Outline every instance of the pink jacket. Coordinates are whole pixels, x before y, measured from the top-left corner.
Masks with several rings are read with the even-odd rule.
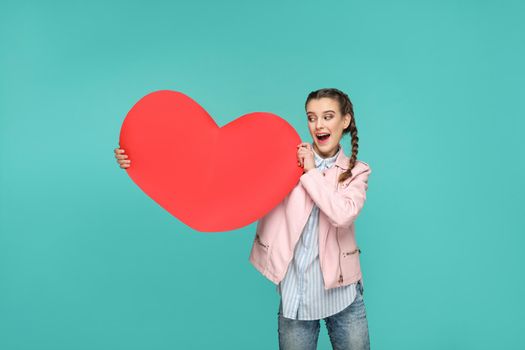
[[[298,241],[315,202],[319,209],[319,256],[325,290],[350,284],[362,279],[360,264],[360,251],[355,238],[354,222],[363,207],[366,197],[367,184],[371,169],[367,163],[358,160],[352,170],[352,177],[341,183],[337,182],[338,176],[347,169],[349,160],[342,148],[332,168],[321,171],[315,168],[301,175],[298,183],[286,197],[257,223],[256,233],[249,259],[256,269],[276,285],[282,280],[293,257],[295,246]]]

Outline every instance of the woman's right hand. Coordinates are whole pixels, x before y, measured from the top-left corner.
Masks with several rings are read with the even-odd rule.
[[[124,150],[120,148],[116,148],[114,151],[115,153],[115,157],[117,161],[122,169],[125,169],[130,167],[131,160],[129,160],[127,155],[126,155]]]

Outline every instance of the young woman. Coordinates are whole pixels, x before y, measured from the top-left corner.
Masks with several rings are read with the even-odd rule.
[[[285,199],[258,221],[256,232],[250,255],[250,262],[266,277],[277,285],[277,290],[281,296],[278,314],[278,326],[279,346],[281,350],[299,349],[304,350],[316,349],[321,319],[325,321],[333,349],[370,349],[367,318],[363,296],[363,285],[359,255],[361,251],[356,242],[354,223],[364,204],[371,170],[369,164],[357,160],[358,140],[352,104],[347,94],[334,88],[314,91],[308,95],[305,105],[308,126],[313,143],[299,143],[297,153],[298,165],[305,169],[299,181]],[[114,153],[121,168],[128,168],[131,162],[122,150],[117,148]],[[351,157],[346,156],[340,142],[345,133],[351,135]]]

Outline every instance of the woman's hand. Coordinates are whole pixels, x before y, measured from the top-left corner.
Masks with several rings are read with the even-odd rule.
[[[313,151],[311,147],[311,144],[307,142],[304,142],[297,145],[298,149],[297,153],[298,161],[298,165],[302,167],[303,167],[305,173],[306,172],[315,168],[315,163]]]
[[[124,169],[129,168],[130,166],[131,160],[129,160],[127,155],[126,155],[124,150],[120,148],[117,148],[114,150],[115,154],[115,158],[117,159],[117,163],[119,163],[121,168]]]

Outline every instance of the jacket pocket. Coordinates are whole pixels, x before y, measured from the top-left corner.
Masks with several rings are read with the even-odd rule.
[[[255,238],[255,242],[259,245],[263,247],[264,249],[268,250],[268,246],[269,247],[268,243],[267,243],[261,239],[259,234],[256,234]]]
[[[354,277],[360,273],[360,255],[361,251],[359,247],[356,247],[352,249],[343,249],[341,257],[341,261],[344,274],[344,279],[346,280],[356,278]]]
[[[357,247],[354,249],[349,251],[345,251],[342,253],[344,258],[345,257],[346,257],[350,255],[356,254],[360,254],[361,250],[360,251],[359,247]]]
[[[269,253],[269,244],[261,238],[259,234],[256,234],[252,245],[252,249],[250,255],[250,261],[259,269],[261,273],[265,274],[264,273],[268,267]]]

